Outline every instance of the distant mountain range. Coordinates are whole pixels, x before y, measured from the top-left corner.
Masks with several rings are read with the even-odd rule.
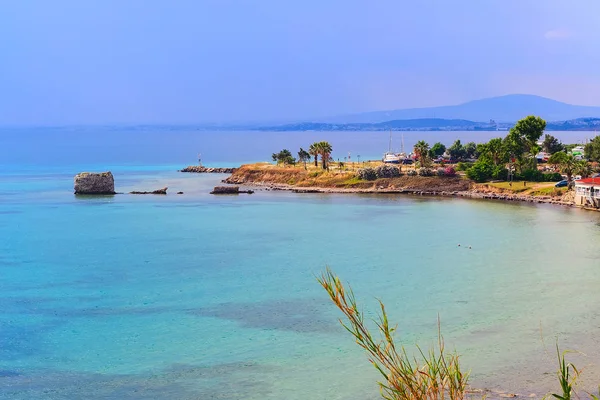
[[[459,119],[471,121],[488,121],[492,120],[505,123],[512,123],[528,115],[537,115],[548,121],[562,121],[590,117],[600,118],[600,107],[584,106],[573,105],[542,97],[533,95],[514,94],[503,96],[476,100],[457,105],[423,108],[417,108],[369,112],[318,119],[312,122],[351,124],[349,123],[378,123],[396,120],[435,119],[455,120]]]
[[[425,118],[421,119],[394,120],[375,123],[336,123],[310,122],[290,124],[275,126],[267,126],[254,129],[269,131],[379,131],[386,130],[407,131],[484,131],[507,130],[513,126],[514,122],[497,123],[495,122],[479,122],[461,119],[452,119]],[[546,131],[593,130],[600,129],[600,118],[579,118],[563,121],[547,122]]]

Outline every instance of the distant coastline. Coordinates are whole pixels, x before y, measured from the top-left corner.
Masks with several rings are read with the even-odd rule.
[[[517,122],[498,122],[494,121],[482,122],[460,119],[422,118],[418,119],[395,120],[373,123],[340,123],[318,122],[302,122],[278,125],[262,125],[250,124],[230,125],[226,124],[220,125],[200,125],[195,128],[199,130],[212,131],[266,131],[277,132],[312,131],[366,131],[437,131],[499,131],[503,132],[509,131]],[[546,131],[593,131],[600,130],[600,118],[592,117],[586,117],[568,120],[547,122]]]
[[[397,131],[507,131],[514,126],[516,122],[504,123],[498,123],[494,121],[486,122],[488,123],[458,119],[448,119],[422,118],[424,119],[394,120],[377,123],[326,123],[310,122],[253,128],[257,130],[276,131],[386,131],[390,130]],[[546,131],[591,131],[600,129],[600,118],[579,118],[574,120],[547,122]],[[253,129],[249,127],[246,129]]]

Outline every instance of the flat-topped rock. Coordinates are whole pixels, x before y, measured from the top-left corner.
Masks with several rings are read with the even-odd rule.
[[[96,195],[111,195],[115,194],[114,179],[113,174],[110,171],[106,172],[96,173],[84,172],[77,174],[74,179],[74,190],[75,194]]]
[[[201,173],[232,173],[237,169],[235,168],[216,168],[200,166],[189,166],[184,168],[179,172]]]
[[[159,189],[152,191],[133,191],[129,193],[138,195],[147,194],[162,195],[166,195],[167,193],[168,188],[166,186],[165,188]]]
[[[239,186],[216,186],[218,187],[214,187],[213,191],[210,192],[210,194],[218,194],[216,195],[225,194],[237,194],[244,193],[251,194],[255,192],[252,190],[240,190]]]

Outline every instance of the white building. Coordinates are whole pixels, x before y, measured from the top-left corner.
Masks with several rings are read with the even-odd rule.
[[[600,178],[588,178],[575,181],[575,204],[579,206],[592,207],[596,208],[600,208]]]

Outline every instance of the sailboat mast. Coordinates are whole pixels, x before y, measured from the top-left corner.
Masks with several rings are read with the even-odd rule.
[[[404,144],[403,133],[401,136],[401,153],[404,153]]]

